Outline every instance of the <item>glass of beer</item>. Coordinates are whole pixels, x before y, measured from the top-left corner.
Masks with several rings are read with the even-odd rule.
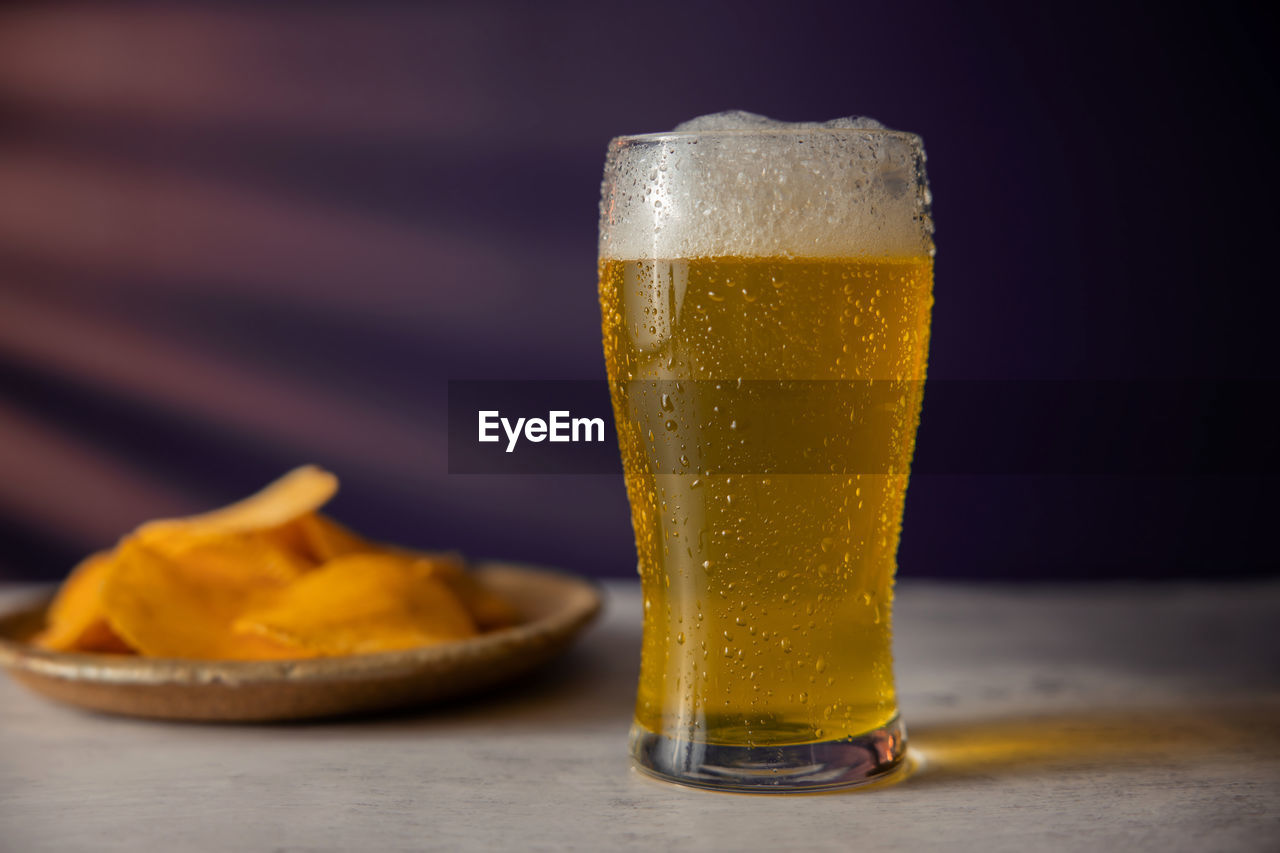
[[[600,208],[599,281],[605,355],[635,535],[643,596],[642,664],[631,744],[635,765],[648,774],[687,785],[743,792],[815,791],[859,785],[894,771],[905,757],[906,733],[897,711],[891,649],[891,604],[904,500],[921,404],[932,300],[932,227],[921,139],[864,118],[790,125],[738,112],[705,117],[666,133],[618,137],[609,146]]]

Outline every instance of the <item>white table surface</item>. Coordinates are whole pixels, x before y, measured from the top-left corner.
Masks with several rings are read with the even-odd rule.
[[[49,703],[0,676],[0,851],[623,850],[986,850],[1280,851],[1280,584],[1009,588],[904,584],[899,593],[897,654],[901,704],[919,767],[901,783],[867,791],[798,797],[723,795],[658,783],[629,770],[626,742],[638,662],[639,595],[633,584],[611,584],[604,616],[567,657],[517,688],[426,712],[359,721],[258,727],[169,724],[93,715]],[[30,589],[0,588],[0,607],[16,604]]]

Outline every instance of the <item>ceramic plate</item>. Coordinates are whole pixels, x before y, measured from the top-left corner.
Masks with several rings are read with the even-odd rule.
[[[0,662],[18,682],[51,699],[97,711],[163,719],[201,721],[276,721],[344,715],[423,705],[486,688],[531,670],[563,651],[598,612],[602,601],[593,583],[549,570],[492,562],[475,568],[488,585],[512,601],[526,618],[523,624],[462,641],[396,652],[290,661],[207,661],[53,652],[31,646],[27,640],[42,628],[47,601],[0,617]]]

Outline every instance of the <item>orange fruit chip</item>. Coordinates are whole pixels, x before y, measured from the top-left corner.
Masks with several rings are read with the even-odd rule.
[[[239,587],[276,587],[288,583],[317,566],[319,562],[293,548],[284,528],[226,536],[190,536],[180,532],[169,534],[154,534],[146,541],[130,540],[172,563],[182,565],[187,572],[201,576],[205,583]]]
[[[254,495],[220,509],[184,518],[156,520],[142,525],[134,535],[149,544],[153,539],[185,534],[200,537],[232,535],[280,527],[318,509],[330,500],[337,490],[338,482],[334,475],[313,465],[306,465],[292,470]]]
[[[126,641],[117,634],[108,622],[104,620],[95,623],[79,637],[75,645],[75,651],[120,654],[128,654],[133,655],[138,653]]]
[[[256,561],[228,559],[227,543],[186,551],[180,560],[169,559],[140,543],[127,541],[118,548],[114,570],[104,579],[101,592],[103,609],[112,628],[130,646],[146,656],[203,659],[252,659],[308,656],[306,651],[272,638],[242,636],[232,631],[232,624],[241,613],[278,595],[289,582],[262,568],[269,560]],[[252,549],[249,545],[238,550],[238,557],[247,557]]]
[[[317,562],[324,563],[338,557],[350,554],[377,550],[376,546],[321,513],[310,513],[299,518],[293,525],[300,533],[306,550]]]
[[[504,598],[486,587],[472,575],[464,572],[449,584],[464,602],[481,630],[488,631],[517,625],[523,620],[520,612]]]
[[[294,582],[271,604],[247,611],[235,621],[234,630],[242,636],[264,638],[304,648],[318,655],[337,655],[390,651],[467,638],[477,634],[475,622],[449,586],[436,576],[430,561],[388,553],[361,553],[339,557]]]
[[[101,605],[101,590],[104,579],[113,568],[114,558],[112,552],[99,552],[88,557],[79,564],[63,584],[47,615],[47,628],[33,640],[38,646],[57,651],[96,651],[127,652],[132,651],[115,633],[108,623]]]
[[[34,642],[52,650],[133,653],[158,657],[205,659],[272,659],[387,651],[462,639],[521,621],[512,605],[471,576],[457,555],[427,555],[368,541],[317,511],[337,491],[336,477],[314,466],[302,466],[248,498],[207,514],[145,523],[112,550],[91,555],[71,573],[48,612],[47,627]]]
[[[522,620],[519,611],[505,599],[485,586],[474,576],[467,571],[461,559],[454,555],[437,555],[427,560],[433,573],[447,584],[463,603],[472,616],[481,631],[493,630],[518,624]]]

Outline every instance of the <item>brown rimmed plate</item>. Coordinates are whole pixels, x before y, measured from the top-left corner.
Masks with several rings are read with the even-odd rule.
[[[30,646],[29,639],[42,628],[48,600],[0,617],[0,663],[16,681],[49,698],[95,711],[171,720],[243,722],[279,721],[346,715],[424,705],[490,687],[533,669],[563,651],[600,610],[602,598],[592,582],[549,570],[503,563],[487,563],[475,568],[486,584],[510,600],[526,618],[522,624],[458,642],[387,653],[281,661],[211,661],[54,652]]]

